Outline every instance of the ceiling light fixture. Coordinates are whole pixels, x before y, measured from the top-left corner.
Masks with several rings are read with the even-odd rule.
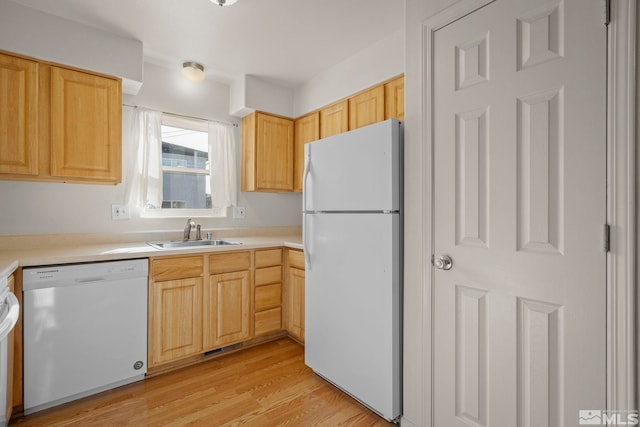
[[[212,1],[212,2],[217,4],[220,6],[229,6],[237,2],[239,0],[209,0]]]
[[[203,80],[205,76],[204,69],[203,65],[193,61],[189,61],[183,63],[182,75],[187,79],[193,82],[199,82]]]

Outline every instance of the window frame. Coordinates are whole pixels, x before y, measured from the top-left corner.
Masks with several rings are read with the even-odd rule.
[[[227,218],[227,209],[214,207],[208,208],[150,208],[144,207],[140,213],[141,218],[181,218],[204,217]],[[194,130],[206,133],[210,139],[208,120],[182,116],[162,112],[161,125],[168,126],[190,130]],[[160,169],[162,173],[174,173],[200,175],[206,175],[211,184],[212,176],[212,169],[206,170],[206,169],[182,167],[166,166],[163,163],[162,155],[160,155]],[[208,140],[208,161],[211,165],[211,145],[212,141]]]

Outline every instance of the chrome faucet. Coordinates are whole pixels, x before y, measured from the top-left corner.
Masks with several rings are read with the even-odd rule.
[[[184,241],[188,241],[190,239],[190,235],[191,229],[195,224],[192,220],[193,219],[188,219],[186,225],[184,229],[183,239]]]

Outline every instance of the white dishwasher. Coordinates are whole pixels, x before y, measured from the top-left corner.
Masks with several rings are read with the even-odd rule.
[[[147,291],[148,259],[96,263],[51,266],[23,269],[24,367],[24,413],[28,414],[63,403],[142,379],[146,372],[147,348]]]

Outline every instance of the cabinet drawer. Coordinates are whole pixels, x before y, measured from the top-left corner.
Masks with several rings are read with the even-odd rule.
[[[280,265],[282,264],[282,249],[270,249],[268,250],[257,250],[255,253],[255,267],[259,268]]]
[[[179,279],[203,276],[204,257],[200,256],[190,256],[188,257],[180,257],[168,258],[152,259],[152,277],[154,281],[162,281],[166,280]]]
[[[210,273],[215,274],[240,271],[249,270],[251,265],[251,253],[248,251],[240,251],[238,252],[234,252],[215,254],[210,255],[209,261],[210,263]]]
[[[290,250],[288,252],[288,263],[290,267],[292,267],[304,270],[305,268],[305,263],[304,254],[302,251]]]
[[[258,312],[277,307],[281,306],[282,300],[282,287],[280,283],[270,284],[272,285],[259,286],[255,288],[255,311]]]
[[[282,266],[274,266],[276,267],[271,267],[256,269],[255,274],[255,285],[258,286],[272,283],[281,282],[282,278]]]
[[[276,308],[258,313],[255,314],[255,334],[256,336],[275,331],[282,329],[282,315],[281,308]]]

